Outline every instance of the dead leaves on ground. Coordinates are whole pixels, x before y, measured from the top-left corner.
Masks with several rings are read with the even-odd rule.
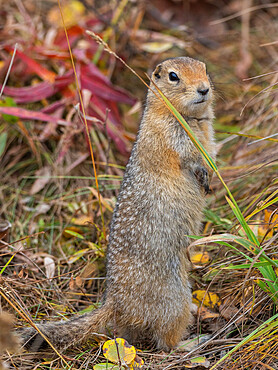
[[[94,366],[94,370],[109,369],[120,369],[121,366],[125,368],[130,369],[140,368],[143,366],[144,362],[136,353],[135,347],[129,344],[125,339],[121,338],[117,338],[114,340],[109,340],[104,343],[103,348],[103,353],[106,359],[113,363],[101,363]],[[120,364],[118,366],[114,364]]]

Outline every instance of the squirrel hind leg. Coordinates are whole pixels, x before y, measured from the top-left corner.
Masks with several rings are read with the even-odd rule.
[[[168,352],[175,348],[181,339],[184,333],[180,333],[176,331],[173,330],[173,328],[167,332],[163,331],[155,333],[154,338],[155,343],[158,350],[162,350],[166,352]]]
[[[184,338],[187,333],[187,329],[190,324],[192,319],[191,316],[187,314],[177,318],[175,321],[165,325],[164,323],[158,327],[157,325],[153,332],[154,334],[153,336],[157,349],[166,351],[167,352],[171,350],[177,346],[180,341]]]
[[[117,328],[117,336],[123,338],[130,344],[135,345],[139,342],[140,336],[138,329],[131,326],[122,326],[122,327],[118,325]]]
[[[145,346],[149,347],[148,346],[153,344],[153,336],[151,331],[147,328],[143,327],[139,327],[138,325],[133,325],[135,326],[129,325],[131,326],[122,326],[124,327],[117,326],[117,335],[122,338],[123,338],[130,344],[140,348],[145,348]]]

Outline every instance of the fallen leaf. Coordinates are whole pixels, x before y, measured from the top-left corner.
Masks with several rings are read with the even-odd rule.
[[[197,290],[192,292],[192,302],[196,304],[200,307],[202,304],[206,307],[214,308],[215,306],[219,306],[220,304],[220,300],[219,296],[215,293],[209,292],[205,290]]]
[[[114,340],[109,340],[104,343],[103,348],[103,353],[106,358],[110,361],[115,362],[113,363],[118,363],[119,359],[123,364],[131,364],[131,362],[135,359],[136,353],[135,347],[130,345],[125,339],[121,338],[117,338]]]
[[[142,358],[141,358],[137,355],[136,355],[134,360],[128,365],[129,368],[134,369],[141,368],[144,364],[144,362]]]
[[[205,357],[201,356],[200,356],[198,357],[197,357],[190,359],[191,364],[187,365],[184,366],[187,368],[193,368],[197,367],[198,369],[203,368],[209,368],[210,366],[210,361],[208,361]]]
[[[273,211],[270,209],[265,209],[264,212],[264,217],[262,222],[257,228],[257,234],[259,241],[262,241],[263,239],[268,240],[273,236],[273,232],[276,227],[277,229],[278,219],[278,214],[273,214]]]
[[[72,0],[63,4],[63,15],[65,26],[68,27],[70,26],[78,23],[81,17],[84,13],[85,12],[85,8],[82,2],[76,0]],[[57,25],[62,26],[63,26],[63,21],[62,23],[59,7],[55,6],[51,7],[50,11],[49,11],[47,16],[48,22],[56,26],[57,28]]]
[[[143,50],[150,53],[161,53],[166,51],[172,48],[173,46],[173,44],[169,42],[158,42],[153,41],[155,42],[150,42],[141,44],[140,47]]]
[[[84,215],[79,216],[81,217],[76,218],[72,218],[71,222],[75,224],[75,225],[82,226],[87,226],[91,224],[93,224],[94,221],[92,217],[90,216]]]
[[[4,238],[8,234],[9,230],[12,226],[12,225],[9,221],[1,219],[0,220],[0,239]]]
[[[21,280],[24,276],[24,269],[21,269],[18,274],[18,276]]]
[[[30,194],[33,195],[37,193],[45,187],[45,186],[49,181],[51,173],[49,168],[48,167],[44,167],[37,171],[36,172],[36,176],[38,176],[38,177],[33,184],[30,191]]]
[[[204,264],[208,263],[210,261],[210,257],[209,253],[205,251],[206,252],[202,252],[194,254],[191,257],[191,261],[192,263],[197,265]]]
[[[82,278],[79,276],[77,276],[75,280],[76,285],[79,289],[80,288],[84,285]]]
[[[201,320],[211,319],[219,317],[219,313],[213,312],[211,311],[207,308],[203,306],[201,306],[199,310],[199,314],[201,318]]]
[[[69,289],[73,291],[74,289],[75,291],[75,284],[73,276],[71,276],[69,284]]]
[[[46,272],[46,275],[48,279],[50,279],[54,277],[55,271],[55,264],[54,260],[50,257],[45,257],[44,260],[44,264]]]
[[[239,312],[239,308],[238,310],[233,304],[229,304],[228,302],[226,303],[224,303],[219,306],[219,310],[222,317],[223,317],[227,320],[229,320]]]
[[[46,214],[49,210],[52,207],[50,206],[52,205],[43,203],[41,204],[40,204],[36,207],[35,212],[35,214],[36,216],[42,214]]]
[[[106,199],[101,196],[103,195],[98,194],[97,190],[92,187],[88,187],[88,188],[97,199],[98,199],[98,195],[100,198],[100,200],[104,207],[107,209],[111,212],[113,212],[113,209],[112,208],[108,203]]]

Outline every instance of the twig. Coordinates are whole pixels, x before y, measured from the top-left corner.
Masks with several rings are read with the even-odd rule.
[[[278,136],[278,133],[277,133],[270,135],[266,137],[256,140],[247,144],[248,146],[258,142],[266,140],[272,138],[276,136]]]
[[[5,87],[11,70],[14,60],[18,44],[16,42],[14,49],[11,60],[9,65],[8,70],[3,83],[0,93],[0,98],[1,98]]]
[[[86,118],[85,110],[82,97],[80,88],[77,75],[73,56],[70,44],[66,27],[63,14],[61,5],[60,0],[58,0],[58,3],[62,21],[66,37],[72,65],[75,77],[75,80],[78,93],[80,101],[81,109],[83,114],[86,132],[86,133],[88,140],[91,157],[92,161],[94,174],[95,178],[96,190],[97,188],[98,201],[100,209],[102,224],[104,238],[106,238],[106,232],[104,219],[101,200],[98,182],[98,180],[95,161],[94,156],[89,130]]]
[[[262,9],[266,9],[278,7],[278,3],[268,3],[270,4],[266,4],[254,6],[237,12],[229,16],[213,21],[208,24],[211,25],[216,25],[233,19],[241,16],[248,13],[258,10]]]

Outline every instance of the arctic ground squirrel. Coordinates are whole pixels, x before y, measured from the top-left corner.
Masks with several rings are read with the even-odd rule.
[[[202,214],[205,203],[205,196],[208,191],[211,174],[201,155],[179,123],[159,98],[149,89],[139,132],[128,162],[111,223],[107,259],[106,288],[101,307],[95,311],[64,321],[37,325],[55,347],[61,350],[85,340],[93,333],[105,333],[106,328],[112,328],[118,337],[123,337],[133,344],[147,340],[151,341],[157,348],[168,351],[175,347],[184,336],[192,320],[191,307],[192,294],[189,280],[190,262],[188,258],[187,248],[190,242],[188,235],[197,235],[201,232]],[[197,137],[211,157],[215,159],[215,148],[213,126],[213,89],[204,63],[188,57],[180,57],[167,60],[156,66],[152,74],[152,80],[183,116]],[[21,334],[28,349],[39,350],[47,346],[45,340],[32,328],[24,328]],[[155,90],[153,82],[149,85]]]

